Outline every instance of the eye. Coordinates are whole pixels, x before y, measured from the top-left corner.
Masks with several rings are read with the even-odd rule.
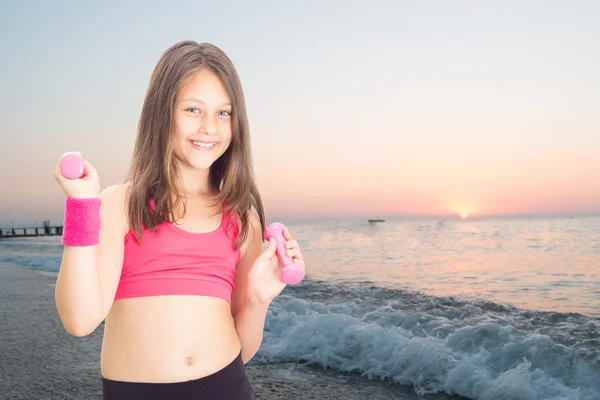
[[[223,110],[219,112],[223,114],[220,115],[225,116],[230,116],[230,112],[225,110]]]
[[[200,112],[200,110],[196,108],[195,108],[191,107],[193,108],[189,108],[185,111],[191,111],[192,113],[199,114]]]

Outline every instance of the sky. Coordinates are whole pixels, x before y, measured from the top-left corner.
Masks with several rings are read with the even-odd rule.
[[[59,2],[6,0],[0,3],[0,226],[46,220],[62,223],[65,196],[51,174],[62,153],[79,150],[99,172],[102,188],[122,182],[132,154],[138,119],[149,78],[163,50],[184,39],[213,43],[223,49],[233,61],[241,77],[249,114],[255,171],[268,218],[406,215],[594,214],[600,212],[600,23],[600,2],[588,1],[389,1],[207,2],[195,1]]]

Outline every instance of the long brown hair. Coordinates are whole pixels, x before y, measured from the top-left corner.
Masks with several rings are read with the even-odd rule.
[[[137,137],[130,167],[126,180],[131,182],[128,204],[130,226],[138,241],[142,242],[142,226],[154,232],[156,226],[175,219],[173,212],[179,204],[185,205],[178,176],[179,172],[173,150],[172,137],[174,125],[174,109],[184,83],[195,72],[203,68],[209,69],[219,77],[231,101],[232,110],[231,117],[232,138],[228,150],[210,167],[209,182],[212,190],[216,192],[215,204],[226,204],[225,216],[232,212],[235,218],[230,219],[230,223],[236,223],[238,218],[241,225],[240,233],[234,248],[239,249],[248,236],[249,226],[247,211],[254,207],[258,214],[263,234],[260,240],[264,240],[265,217],[262,201],[255,181],[252,162],[249,127],[244,96],[239,76],[232,62],[222,50],[209,43],[198,43],[194,41],[181,41],[168,48],[162,55],[152,73],[139,120]],[[150,199],[155,204],[150,207]]]

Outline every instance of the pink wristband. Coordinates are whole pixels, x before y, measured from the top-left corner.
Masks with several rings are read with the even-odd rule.
[[[101,227],[100,212],[101,198],[90,198],[80,199],[67,197],[66,202],[62,240],[62,243],[69,246],[87,246],[99,244],[99,231]]]

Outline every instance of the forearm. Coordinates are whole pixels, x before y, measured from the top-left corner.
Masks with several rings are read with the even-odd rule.
[[[96,264],[96,246],[76,247],[65,246],[63,257],[58,276],[55,292],[56,306],[64,327],[67,331],[75,336],[85,336],[95,329],[99,323],[102,312],[102,299]]]
[[[242,344],[242,357],[245,364],[257,353],[262,341],[265,321],[269,305],[247,299],[244,305],[235,318],[235,325]]]

